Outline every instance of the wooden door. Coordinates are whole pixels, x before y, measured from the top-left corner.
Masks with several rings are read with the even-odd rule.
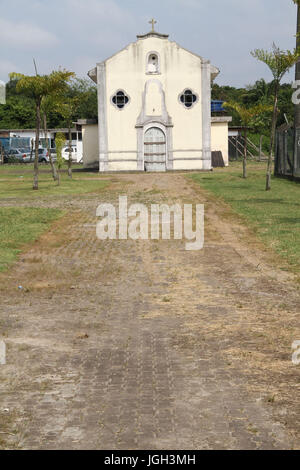
[[[156,127],[152,127],[145,132],[144,141],[144,165],[145,171],[166,171],[166,138],[164,133],[161,129]]]

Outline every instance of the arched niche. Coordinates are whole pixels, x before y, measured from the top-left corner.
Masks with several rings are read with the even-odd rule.
[[[146,64],[146,73],[149,74],[153,75],[154,74],[160,74],[160,57],[158,53],[154,51],[147,53]]]

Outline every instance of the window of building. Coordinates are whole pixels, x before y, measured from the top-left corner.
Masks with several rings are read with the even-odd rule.
[[[193,93],[191,89],[186,89],[180,96],[179,98],[181,103],[187,108],[191,108],[197,101],[198,99],[197,95]]]
[[[121,110],[122,109],[129,103],[129,98],[125,92],[121,90],[120,90],[116,92],[116,93],[111,99],[114,106]]]

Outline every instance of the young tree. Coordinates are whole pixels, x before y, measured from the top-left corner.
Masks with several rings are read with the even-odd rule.
[[[47,143],[47,148],[50,162],[52,171],[52,175],[55,182],[57,179],[57,172],[55,164],[52,157],[51,150],[48,137],[47,138],[48,133],[47,116],[54,107],[55,105],[55,96],[50,95],[46,97],[45,97],[42,104],[43,124],[45,139]]]
[[[71,130],[73,126],[73,121],[80,117],[84,116],[86,118],[94,118],[98,116],[97,99],[97,87],[91,84],[89,80],[85,79],[81,79],[76,77],[60,95],[59,99],[59,103],[57,107],[57,111],[63,118],[65,124],[68,128],[69,139],[68,140],[69,149],[68,172],[69,177],[72,178],[72,134]]]
[[[75,97],[64,95],[60,95],[58,104],[57,108],[59,112],[63,117],[67,125],[68,129],[68,134],[69,138],[68,143],[69,148],[68,169],[68,176],[72,179],[72,125],[75,113],[79,103],[79,99],[76,95]]]
[[[38,157],[39,141],[41,122],[41,107],[43,99],[48,96],[64,89],[67,83],[74,75],[74,73],[64,70],[62,71],[54,71],[49,75],[44,75],[28,76],[21,74],[14,73],[10,74],[10,78],[18,80],[16,88],[17,92],[22,93],[33,99],[35,103],[36,113],[36,125],[35,148],[34,171],[33,189],[38,191]]]
[[[238,113],[244,132],[244,144],[243,167],[243,178],[247,178],[247,153],[248,147],[247,149],[248,144],[247,137],[248,129],[251,124],[256,117],[259,116],[268,111],[272,111],[272,107],[265,105],[261,104],[255,105],[251,107],[246,107],[240,104],[232,102],[225,102],[223,105],[224,107],[233,109]]]
[[[63,165],[62,150],[65,144],[65,137],[63,133],[57,133],[55,140],[56,149],[57,155],[57,164],[58,168],[57,175],[57,184],[59,187],[60,183],[60,171]]]
[[[288,70],[293,66],[300,56],[299,51],[296,50],[292,51],[283,51],[274,44],[273,44],[271,52],[261,49],[257,49],[251,52],[251,55],[258,60],[266,64],[269,68],[273,76],[274,86],[274,97],[273,112],[270,145],[270,150],[268,159],[266,179],[266,190],[271,190],[271,179],[273,155],[273,150],[275,138],[278,109],[278,94],[281,80]]]

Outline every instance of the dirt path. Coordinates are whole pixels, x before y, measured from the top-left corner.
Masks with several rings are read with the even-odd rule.
[[[291,343],[300,338],[299,319],[299,292],[288,275],[266,262],[267,256],[249,232],[228,216],[228,209],[208,198],[207,194],[178,174],[115,175],[112,184],[101,196],[91,195],[38,202],[40,206],[67,207],[68,213],[21,258],[14,268],[0,278],[1,288],[0,328],[7,343],[7,366],[0,366],[0,448],[43,449],[290,449],[300,447],[299,398],[300,367],[291,363]],[[95,209],[100,202],[116,202],[119,194],[127,194],[131,202],[206,203],[206,244],[201,252],[184,251],[184,241],[98,241],[95,235]]]

